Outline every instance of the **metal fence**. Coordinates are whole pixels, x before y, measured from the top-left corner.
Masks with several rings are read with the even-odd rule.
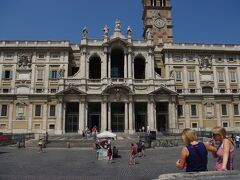
[[[32,139],[34,139],[34,134],[32,133],[28,133],[26,134],[0,134],[0,146],[2,146],[16,144],[19,146],[17,147],[25,147],[25,141]]]

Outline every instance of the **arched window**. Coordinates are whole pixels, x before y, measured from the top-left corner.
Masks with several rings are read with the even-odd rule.
[[[101,61],[100,57],[96,56],[95,56],[91,58],[90,57],[89,66],[89,79],[101,79]]]
[[[124,78],[124,54],[123,50],[119,49],[113,49],[111,52],[111,78]]]
[[[156,6],[156,0],[151,0],[151,6]]]
[[[166,5],[166,0],[160,0],[160,5],[161,7],[165,7]]]
[[[141,57],[136,57],[134,60],[134,78],[137,79],[145,79],[145,59]]]
[[[213,93],[213,88],[211,87],[203,87],[202,89],[202,93]]]

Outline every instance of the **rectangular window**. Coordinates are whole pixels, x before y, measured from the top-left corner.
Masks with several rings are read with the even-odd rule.
[[[6,70],[1,73],[3,73],[2,76],[3,79],[12,79],[12,72],[10,70]]]
[[[180,94],[184,91],[181,89],[177,89],[177,93]]]
[[[43,93],[43,89],[39,89],[41,88],[37,89],[36,88],[36,93]]]
[[[0,111],[1,116],[6,117],[7,116],[7,112],[8,108],[7,110],[8,106],[6,105],[2,105],[1,108],[1,113]]]
[[[222,104],[221,107],[222,112],[222,116],[227,116],[227,105],[226,104]]]
[[[192,123],[192,128],[197,128],[198,126],[198,124],[196,123]]]
[[[6,124],[0,124],[0,129],[6,129]]]
[[[223,127],[228,127],[228,122],[223,122]]]
[[[218,72],[218,82],[225,82],[224,73],[225,72]]]
[[[36,117],[40,117],[41,115],[41,105],[35,105],[35,115]]]
[[[57,89],[50,89],[51,94],[52,93],[56,93],[57,91]]]
[[[55,59],[59,59],[60,57],[60,52],[52,52],[50,55],[51,58]]]
[[[51,70],[49,73],[49,78],[52,79],[57,79],[58,77],[58,71],[56,70]]]
[[[220,89],[219,92],[221,93],[225,93],[225,89]]]
[[[194,82],[195,80],[195,75],[193,71],[189,71],[188,74],[188,78],[189,82]]]
[[[50,124],[49,127],[49,129],[55,129],[55,125],[54,124]]]
[[[230,82],[237,82],[236,77],[236,72],[230,72]]]
[[[45,57],[45,53],[38,53],[37,55],[38,59],[44,59]]]
[[[191,116],[197,116],[197,109],[196,105],[191,105]]]
[[[50,115],[51,117],[55,116],[55,107],[57,106],[53,105],[50,105]]]
[[[37,69],[37,81],[42,81],[43,79],[44,72],[43,69]]]
[[[176,71],[176,80],[177,82],[181,82],[182,80],[182,72],[180,71]]]
[[[5,59],[13,59],[14,57],[14,53],[12,52],[8,52],[6,53],[5,54]]]
[[[190,93],[196,93],[196,90],[194,89],[190,89]]]
[[[183,117],[183,105],[178,105],[178,117]]]
[[[239,115],[239,105],[237,104],[235,104],[233,105],[234,109],[234,115],[237,116]]]
[[[11,91],[8,89],[3,89],[3,93],[9,93]]]

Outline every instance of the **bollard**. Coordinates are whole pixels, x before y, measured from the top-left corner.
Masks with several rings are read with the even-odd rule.
[[[70,142],[67,142],[67,148],[70,148]]]

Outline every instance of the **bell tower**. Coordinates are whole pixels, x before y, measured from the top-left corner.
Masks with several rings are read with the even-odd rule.
[[[173,42],[172,28],[171,7],[170,0],[142,0],[143,8],[143,14],[142,18],[144,25],[144,30],[143,35],[144,39],[149,39],[150,35],[153,40],[153,44],[155,45],[159,45],[165,43]]]

